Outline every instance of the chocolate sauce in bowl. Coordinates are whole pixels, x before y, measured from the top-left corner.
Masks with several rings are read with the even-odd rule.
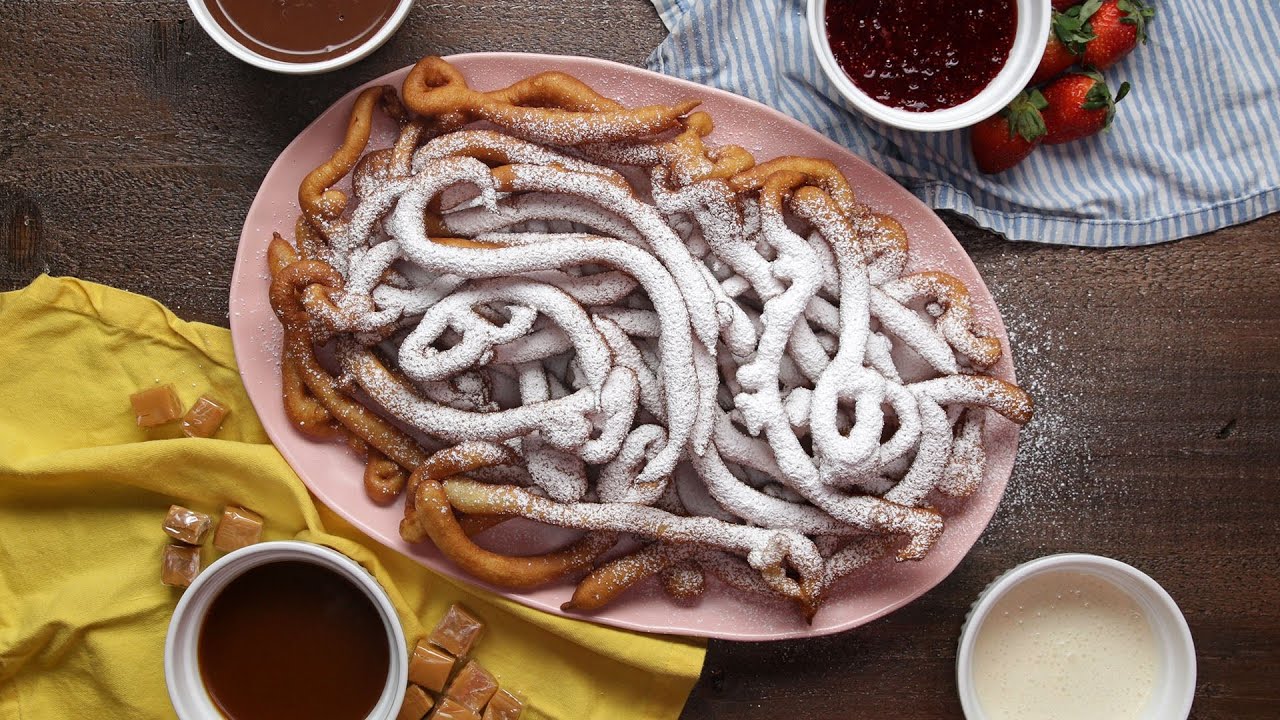
[[[926,112],[953,107],[974,98],[1001,72],[1013,45],[1017,23],[1016,0],[828,0],[825,16],[830,45],[837,62],[857,87],[881,104],[911,111]]]
[[[234,39],[249,50],[270,59],[295,63],[312,63],[339,57],[358,48],[371,37],[388,21],[398,4],[397,0],[205,0],[205,4],[216,23]]]

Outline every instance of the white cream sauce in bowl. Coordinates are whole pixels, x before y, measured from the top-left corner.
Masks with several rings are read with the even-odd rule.
[[[1195,652],[1186,622],[1173,600],[1153,579],[1124,563],[1099,556],[1074,554],[1044,557],[1014,568],[991,584],[975,603],[962,632],[957,665],[957,681],[966,717],[970,720],[1181,720],[1189,715],[1195,684]]]

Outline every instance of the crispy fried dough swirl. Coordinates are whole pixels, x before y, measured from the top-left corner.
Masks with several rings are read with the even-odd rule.
[[[366,458],[365,489],[375,503],[405,496],[400,533],[408,543],[430,542],[467,574],[501,588],[528,589],[584,574],[565,610],[592,613],[652,577],[678,602],[696,602],[708,573],[731,587],[789,599],[809,619],[844,578],[887,556],[911,561],[927,556],[946,526],[935,499],[971,495],[984,479],[988,425],[1028,422],[1034,409],[1026,392],[988,372],[1007,355],[962,281],[938,270],[907,271],[911,248],[903,224],[860,203],[841,169],[826,159],[786,156],[759,162],[742,147],[714,145],[712,117],[688,101],[627,107],[564,73],[541,73],[488,93],[471,88],[461,70],[430,56],[413,67],[400,90],[374,87],[356,96],[343,142],[300,186],[295,249],[277,235],[268,248],[271,304],[284,328],[282,379],[287,416],[316,440],[343,437]],[[482,546],[470,537],[513,517],[580,531],[580,538],[551,553],[508,556]],[[393,144],[379,143],[373,129],[380,109],[400,128]],[[629,553],[608,553],[626,535]]]

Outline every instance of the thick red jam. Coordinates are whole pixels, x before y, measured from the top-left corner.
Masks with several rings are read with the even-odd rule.
[[[1004,65],[1014,41],[1017,21],[1016,0],[828,0],[826,11],[827,32],[835,58],[856,86],[883,105],[921,112],[950,108],[973,98],[994,79]]]

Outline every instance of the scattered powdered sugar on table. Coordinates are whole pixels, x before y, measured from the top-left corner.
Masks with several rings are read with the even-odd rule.
[[[1094,468],[1092,449],[1098,430],[1092,419],[1100,412],[1099,401],[1074,381],[1081,376],[1072,369],[1089,361],[1072,350],[1079,345],[1072,340],[1073,331],[1058,330],[1049,317],[1052,308],[1032,303],[1007,303],[1004,320],[1021,385],[1036,401],[1036,416],[1021,431],[1013,476],[1007,485],[1001,506],[990,526],[993,530],[1019,532],[1019,528],[1036,526],[1035,536],[1043,536],[1044,525],[1067,525],[1072,519],[1053,512],[1053,508],[1068,503],[1079,507],[1092,483],[1081,482]],[[1107,492],[1110,498],[1123,491],[1122,485]]]

